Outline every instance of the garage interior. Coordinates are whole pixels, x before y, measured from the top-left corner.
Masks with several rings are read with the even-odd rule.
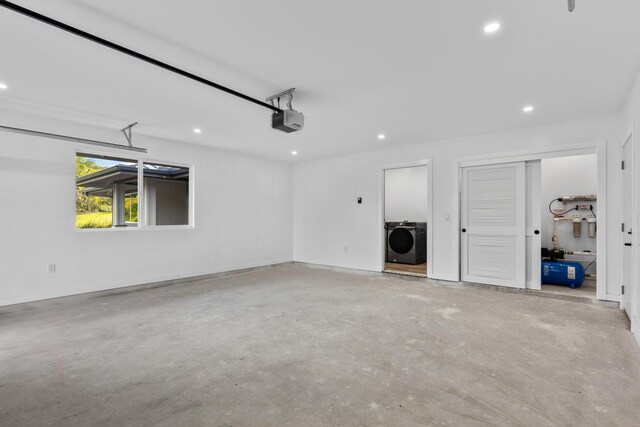
[[[640,44],[640,5],[637,1],[597,2],[589,0],[414,2],[367,1],[304,3],[288,1],[190,2],[44,0],[0,0],[0,195],[0,426],[212,425],[217,426],[296,425],[638,425],[640,386],[640,238],[640,150],[635,136],[640,118]]]

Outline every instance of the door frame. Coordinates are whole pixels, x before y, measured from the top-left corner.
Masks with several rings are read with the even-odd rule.
[[[427,168],[427,201],[428,205],[427,214],[427,277],[431,277],[433,273],[433,193],[433,159],[423,159],[419,160],[382,165],[379,169],[379,192],[378,221],[380,232],[381,251],[379,269],[382,272],[385,268],[386,253],[387,241],[386,230],[384,229],[385,221],[385,171],[387,170],[426,166]]]
[[[638,167],[638,151],[635,142],[635,123],[632,123],[629,129],[624,134],[624,138],[620,147],[621,159],[625,161],[624,150],[627,143],[631,144],[631,159],[632,163],[631,176],[631,218],[629,218],[630,224],[624,224],[636,230],[631,236],[632,252],[631,259],[637,259],[638,253],[638,244],[640,240],[637,235],[640,231],[640,217],[634,218],[640,211],[639,207],[640,199],[640,189],[637,183],[639,178]],[[629,300],[621,297],[621,308],[626,311],[631,323],[631,329],[634,333],[640,330],[639,318],[640,302],[640,286],[638,286],[637,281],[640,276],[640,266],[632,266],[630,268],[630,284],[623,283],[623,285],[632,287]],[[620,257],[620,266],[623,278],[624,276],[624,255]],[[624,212],[624,199],[627,194],[622,194],[620,205],[621,212]],[[621,245],[624,243],[624,233],[622,235]]]
[[[525,161],[525,172],[527,167],[531,167],[533,176],[538,178],[539,182],[531,187],[533,193],[532,200],[533,203],[538,202],[538,208],[532,206],[533,211],[531,228],[525,230],[525,240],[531,238],[535,247],[541,245],[541,213],[539,207],[542,202],[541,197],[541,160]],[[541,290],[541,269],[533,269],[530,282],[525,282],[525,289]],[[534,262],[539,265],[541,261],[541,251],[530,254],[531,258],[528,262]],[[528,178],[525,177],[525,192]],[[524,199],[528,199],[527,194]],[[527,275],[526,270],[524,275]],[[526,205],[525,210],[526,213]],[[526,228],[526,220],[525,227]]]
[[[598,300],[620,301],[620,295],[611,294],[607,292],[607,266],[608,262],[607,239],[607,140],[602,139],[588,141],[545,148],[534,148],[507,152],[458,157],[453,159],[453,178],[454,185],[452,197],[454,201],[454,208],[452,214],[453,224],[458,224],[457,237],[454,241],[454,262],[458,264],[457,281],[461,279],[461,251],[460,236],[461,202],[460,198],[462,181],[461,172],[463,167],[524,161],[538,160],[587,154],[596,154],[598,168],[597,172],[598,220],[598,230],[597,251],[599,260],[598,265],[597,289],[596,296]]]

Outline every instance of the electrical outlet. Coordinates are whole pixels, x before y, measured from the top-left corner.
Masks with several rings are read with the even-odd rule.
[[[48,267],[48,272],[51,273],[55,273],[56,271],[56,264],[49,264]]]

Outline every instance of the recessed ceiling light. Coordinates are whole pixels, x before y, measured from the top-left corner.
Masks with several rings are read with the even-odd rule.
[[[523,110],[524,113],[529,113],[533,111],[534,110],[534,106],[530,105],[528,105],[524,107]]]
[[[197,134],[201,134],[202,132],[202,130],[198,128],[196,128],[192,131]]]
[[[493,33],[497,32],[500,29],[501,25],[499,22],[492,22],[486,25],[485,24],[484,31],[486,33]]]
[[[297,151],[293,151],[292,150],[291,155],[295,156],[299,153]]]
[[[387,137],[383,134],[380,134],[376,137],[380,140],[383,140]]]
[[[5,84],[0,82],[0,90],[4,90],[8,89],[8,86]]]

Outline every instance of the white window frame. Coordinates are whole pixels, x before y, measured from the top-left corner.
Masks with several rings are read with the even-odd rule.
[[[138,222],[136,227],[89,228],[83,229],[75,227],[75,214],[74,217],[74,227],[77,232],[84,233],[107,232],[128,232],[156,230],[182,230],[195,228],[195,202],[194,165],[181,162],[170,161],[151,159],[126,154],[109,152],[98,150],[82,150],[78,149],[74,151],[74,160],[79,155],[102,157],[120,158],[137,162],[138,166],[137,187],[138,185]],[[188,193],[189,191],[188,216],[188,224],[184,225],[146,225],[144,194],[144,172],[143,167],[144,163],[153,164],[166,165],[189,168],[189,172]],[[74,198],[75,196],[75,187],[74,189]]]

